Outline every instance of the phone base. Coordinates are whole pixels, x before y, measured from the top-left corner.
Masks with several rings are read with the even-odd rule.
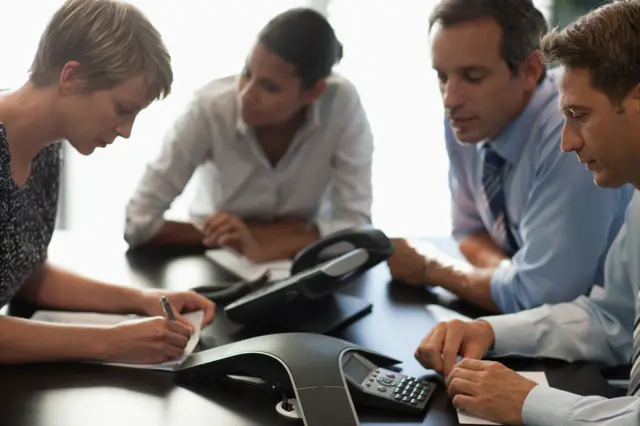
[[[350,396],[342,362],[345,354],[351,352],[358,353],[380,368],[400,363],[399,361],[371,350],[366,349],[347,341],[323,335],[304,333],[281,333],[261,336],[244,340],[191,354],[175,372],[175,379],[186,387],[202,378],[214,378],[222,376],[237,375],[258,378],[280,391],[282,399],[292,397],[297,400],[298,406],[296,411],[302,419],[305,426],[324,426],[328,425],[359,426],[357,414]]]
[[[244,324],[253,331],[268,332],[300,332],[318,334],[328,334],[336,332],[371,312],[373,305],[365,300],[354,296],[338,293],[334,293],[324,299],[317,301],[294,304],[284,312],[280,312],[276,315],[272,315],[269,319],[261,318],[259,323],[248,322]]]
[[[289,398],[287,402],[291,405],[291,409],[288,410],[283,407],[283,401],[278,402],[276,405],[276,411],[284,417],[291,419],[302,419],[300,412],[299,405],[296,398]]]

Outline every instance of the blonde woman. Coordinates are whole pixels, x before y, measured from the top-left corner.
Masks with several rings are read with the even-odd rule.
[[[0,307],[16,298],[49,308],[149,315],[147,319],[110,327],[62,326],[0,315],[0,363],[19,363],[78,359],[116,362],[157,363],[181,356],[191,332],[190,326],[178,315],[179,321],[170,321],[161,317],[160,293],[153,290],[138,290],[95,281],[61,270],[47,261],[47,250],[55,225],[60,165],[58,141],[65,139],[80,153],[89,155],[98,147],[106,147],[118,137],[129,137],[136,115],[151,102],[169,94],[173,78],[169,55],[158,32],[139,10],[128,4],[112,0],[69,0],[55,13],[41,37],[28,82],[20,88],[0,97]],[[205,309],[205,324],[213,319],[214,305],[192,292],[166,292],[176,313]]]

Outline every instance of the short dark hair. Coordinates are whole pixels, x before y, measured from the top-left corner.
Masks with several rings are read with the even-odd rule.
[[[546,62],[557,62],[566,67],[576,69],[585,69],[589,71],[592,87],[605,93],[614,105],[620,105],[627,95],[640,81],[640,50],[638,33],[640,20],[640,1],[617,1],[600,7],[583,16],[562,30],[555,29],[542,38],[542,53]]]
[[[461,23],[485,19],[494,19],[502,29],[502,56],[514,76],[518,71],[518,67],[534,52],[540,48],[540,39],[547,32],[548,28],[545,18],[540,11],[536,8],[531,0],[441,0],[434,9],[429,19],[429,30],[438,23],[444,27],[449,27]],[[546,76],[546,72],[542,74],[541,81]]]
[[[338,40],[333,29],[325,17],[315,10],[308,8],[292,8],[278,15],[268,22],[259,34],[258,39],[265,47],[278,55],[295,67],[304,87],[308,88],[331,74],[333,66],[337,64],[342,58],[342,45]]]

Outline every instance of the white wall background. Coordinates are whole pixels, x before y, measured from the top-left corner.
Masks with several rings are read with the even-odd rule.
[[[149,17],[163,35],[173,58],[175,81],[172,95],[166,100],[152,105],[139,116],[130,140],[118,140],[115,144],[88,157],[83,157],[71,150],[67,158],[67,175],[63,225],[71,229],[92,232],[122,233],[125,206],[147,162],[155,156],[166,130],[188,101],[193,91],[210,80],[239,71],[257,32],[274,15],[290,7],[308,5],[323,11],[329,18],[344,46],[345,57],[336,70],[351,79],[357,86],[373,127],[376,143],[374,163],[374,224],[390,235],[447,235],[450,231],[449,193],[446,178],[448,165],[442,135],[442,110],[435,76],[430,64],[427,28],[427,18],[436,0],[213,0],[133,0]],[[3,43],[3,66],[0,70],[0,87],[17,87],[24,81],[41,32],[62,0],[23,1],[0,0],[0,8],[3,12],[3,34],[11,34],[11,42]],[[184,217],[191,191],[189,187],[174,205],[171,216]],[[546,11],[551,0],[540,0],[540,5]]]

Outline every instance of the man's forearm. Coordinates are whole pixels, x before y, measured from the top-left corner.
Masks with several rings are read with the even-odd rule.
[[[484,232],[469,235],[460,241],[459,248],[461,252],[472,265],[479,268],[495,268],[503,261],[508,258],[501,248],[496,244],[488,233]]]
[[[8,364],[68,360],[103,360],[106,353],[103,335],[108,332],[106,327],[94,327],[51,324],[0,315],[0,364]]]
[[[260,254],[261,260],[265,261],[290,258],[296,255],[301,249],[318,240],[319,236],[318,230],[314,228],[309,228],[306,221],[287,220],[279,222],[254,224],[249,224],[249,229],[260,247]]]
[[[493,300],[491,292],[491,279],[494,269],[490,268],[479,269],[475,268],[469,271],[463,271],[453,266],[448,266],[436,261],[429,260],[427,264],[426,275],[426,279],[428,284],[439,286],[455,294],[462,299],[473,304],[492,312],[500,312]]]
[[[113,285],[86,278],[57,267],[46,261],[36,273],[23,286],[17,296],[20,299],[40,306],[68,310],[77,310],[116,313],[143,313],[142,304],[142,295],[140,291],[133,288]]]

